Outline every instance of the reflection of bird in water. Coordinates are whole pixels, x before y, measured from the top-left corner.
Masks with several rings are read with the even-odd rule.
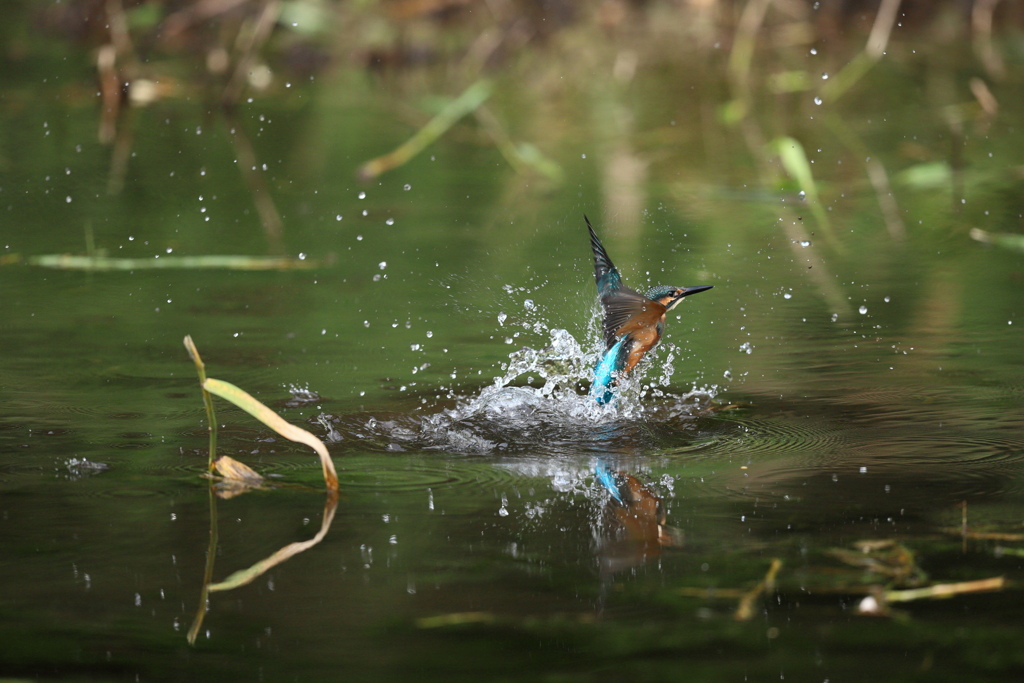
[[[683,543],[683,531],[665,525],[666,515],[660,498],[634,477],[624,472],[616,472],[604,466],[597,466],[596,477],[611,494],[603,513],[603,536],[601,550],[601,567],[603,575],[642,565],[658,556],[664,547],[681,547]]]
[[[606,345],[605,353],[595,369],[591,393],[599,403],[604,404],[613,399],[612,387],[618,378],[632,371],[646,353],[657,345],[663,333],[667,312],[671,310],[686,296],[708,290],[713,286],[678,287],[662,285],[653,287],[644,295],[623,285],[620,275],[593,229],[588,219],[584,216],[590,235],[595,267],[595,278],[603,311],[603,334]]]

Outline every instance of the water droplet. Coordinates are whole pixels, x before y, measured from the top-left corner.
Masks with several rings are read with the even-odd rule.
[[[387,266],[387,262],[385,261],[381,261],[378,265],[379,269],[384,270]]]
[[[500,325],[504,325],[506,318],[507,320],[507,316],[508,315],[503,312],[499,312],[497,319]]]
[[[865,305],[861,305],[858,310],[858,312],[862,315],[863,315],[867,314],[868,310],[867,306]]]
[[[386,225],[390,226],[394,225],[394,218],[390,218],[390,216],[385,222]]]
[[[362,191],[357,194],[358,199],[365,199],[366,197],[366,192],[364,191]]]
[[[816,96],[813,100],[815,104],[820,106],[821,105],[823,101],[821,97]]]
[[[787,292],[783,294],[784,299],[788,299],[787,300],[792,298],[792,294],[788,292]]]
[[[804,248],[811,246],[812,242],[808,240],[804,240],[799,242],[800,246]]]
[[[408,184],[408,183],[403,186],[404,191],[410,191],[412,188],[411,184]]]
[[[826,80],[830,77],[829,76],[827,72],[823,72],[821,77],[823,81],[824,80]]]
[[[525,309],[530,311],[535,310],[536,306],[533,300],[529,299],[526,299],[523,304]]]

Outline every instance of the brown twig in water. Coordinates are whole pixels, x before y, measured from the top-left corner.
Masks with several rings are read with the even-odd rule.
[[[782,566],[782,561],[777,558],[773,558],[770,566],[763,579],[751,590],[742,597],[734,614],[734,619],[738,621],[747,621],[754,617],[754,603],[761,595],[774,589],[776,575]]]
[[[230,137],[235,153],[238,167],[249,189],[266,235],[271,252],[280,254],[284,252],[282,237],[283,223],[250,140],[231,109],[225,107],[224,114]]]
[[[1005,577],[993,577],[993,578],[949,584],[937,584],[921,588],[885,591],[883,595],[886,602],[905,602],[922,599],[946,598],[965,593],[984,592],[1002,590],[1005,585]]]

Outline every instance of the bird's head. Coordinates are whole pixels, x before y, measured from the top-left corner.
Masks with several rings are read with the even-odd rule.
[[[667,310],[672,310],[684,297],[711,289],[713,286],[679,287],[663,285],[650,288],[646,295],[648,298],[665,306]]]

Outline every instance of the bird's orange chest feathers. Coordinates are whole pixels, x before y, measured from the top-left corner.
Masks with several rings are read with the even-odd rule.
[[[626,361],[622,369],[623,373],[631,372],[647,352],[657,344],[661,336],[665,320],[665,308],[659,304],[652,302],[652,305],[647,307],[619,329],[615,335],[620,338],[628,338],[630,347]]]
[[[634,335],[639,332],[648,329],[654,330],[663,328],[666,318],[667,309],[659,303],[653,301],[644,305],[642,309],[634,315],[615,332],[616,336],[620,338],[629,335]]]

